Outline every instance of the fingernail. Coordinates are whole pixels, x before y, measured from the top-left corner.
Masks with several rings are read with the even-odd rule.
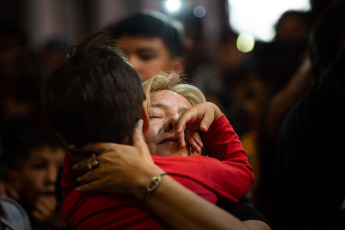
[[[73,165],[72,169],[75,170],[77,169],[77,164]]]
[[[81,177],[79,177],[75,180],[78,182],[81,182]]]
[[[76,191],[81,191],[80,187],[78,187],[77,186]]]
[[[142,130],[143,124],[143,120],[141,119],[139,119],[136,124],[136,127],[141,130]]]

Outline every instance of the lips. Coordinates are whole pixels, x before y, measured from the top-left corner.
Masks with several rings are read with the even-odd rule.
[[[169,142],[178,142],[177,138],[172,136],[173,137],[170,137],[166,138],[159,142],[159,144],[163,144]]]

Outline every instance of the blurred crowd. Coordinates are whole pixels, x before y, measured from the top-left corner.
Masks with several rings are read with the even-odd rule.
[[[199,52],[200,41],[186,43],[181,64],[173,67],[203,91],[207,100],[213,102],[219,106],[229,120],[241,141],[254,171],[255,183],[252,189],[242,201],[262,212],[272,225],[272,229],[345,229],[345,148],[340,146],[344,138],[344,120],[342,116],[345,104],[344,71],[337,69],[334,87],[328,81],[334,70],[327,70],[335,61],[340,51],[345,49],[345,5],[343,1],[323,1],[311,0],[311,11],[300,11],[290,10],[281,15],[275,26],[276,35],[271,42],[256,42],[253,50],[247,54],[239,51],[236,45],[238,34],[230,28],[223,28],[216,53],[212,56]],[[57,38],[47,42],[36,50],[30,48],[27,37],[21,28],[13,25],[0,25],[0,98],[1,120],[1,194],[15,199],[27,212],[33,229],[63,229],[59,206],[61,202],[59,191],[59,171],[63,162],[64,147],[51,131],[44,117],[40,103],[40,94],[45,75],[56,64],[66,58],[66,52],[73,44],[66,38]],[[130,63],[141,73],[139,68],[130,56],[130,52],[126,52]],[[338,65],[345,67],[344,57],[338,57]],[[121,42],[118,47],[125,49],[133,46]]]

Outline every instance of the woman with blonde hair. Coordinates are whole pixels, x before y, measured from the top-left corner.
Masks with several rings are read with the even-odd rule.
[[[142,183],[141,176],[146,177],[147,172],[158,166],[158,177],[154,176],[147,188],[141,188],[132,193],[142,200],[174,228],[181,228],[180,224],[186,222],[207,228],[211,226],[224,227],[231,223],[231,229],[237,229],[254,223],[256,227],[260,226],[267,230],[268,226],[261,221],[254,220],[240,221],[229,213],[229,219],[224,219],[222,215],[217,211],[211,214],[211,218],[201,218],[197,205],[188,205],[187,200],[180,197],[171,197],[167,192],[176,187],[167,190],[162,186],[164,182],[171,184],[175,180],[212,203],[225,202],[236,202],[248,192],[253,182],[252,170],[247,161],[246,155],[236,134],[225,117],[216,105],[206,102],[205,98],[201,91],[196,87],[186,83],[174,74],[161,74],[143,83],[144,91],[146,95],[146,110],[150,121],[148,130],[143,134],[148,149],[156,166],[151,165],[147,170],[142,171],[144,167],[137,168],[130,170],[125,170],[118,164],[120,159],[116,158],[111,159],[112,154],[120,154],[125,149],[120,149],[118,145],[98,144],[87,145],[83,150],[94,151],[105,150],[97,158],[100,167],[90,171],[78,179],[87,185],[79,186],[78,191],[85,192],[105,191],[115,193],[120,191],[134,181],[134,187],[141,187],[136,183]],[[183,207],[194,214],[190,216],[177,215],[179,207]],[[88,161],[84,161],[77,164],[74,168],[78,170],[87,170]],[[210,157],[200,156],[203,144],[197,130],[204,138],[206,152]],[[131,178],[123,186],[123,179],[115,178],[114,175],[120,175],[125,172],[127,178]],[[127,154],[134,150],[126,149]],[[142,161],[142,166],[146,164],[146,161]]]

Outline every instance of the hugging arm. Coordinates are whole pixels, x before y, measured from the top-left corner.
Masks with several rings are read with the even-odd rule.
[[[188,131],[195,132],[200,130],[204,141],[204,146],[208,155],[219,160],[220,161],[210,161],[208,165],[208,169],[213,172],[209,175],[214,188],[222,187],[223,189],[218,192],[224,197],[237,202],[239,200],[250,190],[254,182],[254,177],[251,165],[249,165],[246,153],[242,146],[238,136],[233,129],[229,122],[216,105],[209,102],[205,102],[194,106],[181,115],[177,125],[176,136],[180,139],[180,143],[184,144],[183,138],[186,138],[186,143],[192,143],[189,145],[193,145],[193,140],[187,138]],[[224,180],[224,178],[232,178],[228,180]]]
[[[97,158],[100,164],[99,168],[89,171],[78,179],[83,185],[77,189],[82,192],[97,192],[102,191],[116,193],[130,193],[142,200],[149,184],[154,176],[157,176],[165,172],[153,163],[149,152],[140,129],[136,129],[133,138],[133,146],[106,143],[92,144],[85,147],[86,150],[101,153]],[[266,229],[270,229],[266,223],[257,220],[241,221],[239,219],[200,197],[180,184],[171,177],[167,175],[162,177],[161,183],[156,190],[148,194],[145,199],[147,205],[158,215],[174,229]],[[74,169],[80,171],[87,171],[87,159],[75,165]]]

